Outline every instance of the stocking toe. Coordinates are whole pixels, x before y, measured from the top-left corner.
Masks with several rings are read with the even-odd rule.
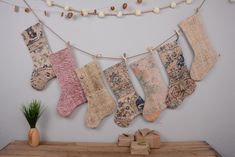
[[[149,122],[153,122],[159,117],[161,112],[160,111],[157,111],[153,112],[149,114],[143,114],[144,119]]]
[[[40,90],[44,89],[48,81],[54,78],[55,76],[55,75],[51,67],[49,68],[40,68],[36,70],[33,71],[31,78],[31,86],[36,89],[39,90]]]

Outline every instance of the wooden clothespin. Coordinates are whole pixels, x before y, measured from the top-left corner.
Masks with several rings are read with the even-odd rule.
[[[14,5],[14,10],[15,12],[19,12],[20,9],[18,5]]]
[[[46,10],[44,12],[45,17],[46,16],[48,16],[48,14]]]
[[[125,62],[126,63],[127,63],[127,59],[128,59],[126,55],[126,53],[123,53],[122,57]]]
[[[102,57],[102,54],[95,54],[94,56],[93,54],[93,59],[96,60],[98,59],[96,58]]]
[[[69,40],[66,44],[67,48],[68,47],[72,46],[70,44],[70,42]]]

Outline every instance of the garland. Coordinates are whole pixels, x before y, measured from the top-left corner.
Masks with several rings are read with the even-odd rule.
[[[134,15],[139,16],[143,15],[141,14],[154,13],[159,14],[161,10],[169,8],[171,8],[173,9],[177,7],[177,5],[184,4],[182,3],[191,4],[192,2],[192,0],[180,0],[171,2],[171,3],[158,6],[154,7],[151,9],[144,10],[138,9],[134,9],[136,10],[128,12],[124,11],[128,8],[128,3],[123,3],[121,8],[123,9],[119,10],[114,6],[110,6],[110,11],[106,11],[95,9],[75,9],[71,7],[73,6],[67,5],[63,6],[63,5],[55,3],[51,0],[43,0],[49,7],[53,7],[52,6],[62,9],[63,9],[68,12],[79,13],[77,14],[84,17],[85,16],[91,15],[92,16],[97,16],[101,18],[105,17],[106,16],[114,16],[118,17]],[[138,0],[137,3],[140,4],[142,3],[142,0]],[[74,14],[69,14],[72,15]]]
[[[102,9],[75,9],[70,6],[71,5],[66,5],[64,6],[60,4],[58,4],[51,0],[41,0],[46,3],[48,7],[56,7],[60,9],[64,9],[61,11],[49,11],[41,9],[34,9],[27,7],[21,6],[11,3],[8,2],[4,0],[0,0],[0,2],[13,6],[15,12],[19,12],[21,8],[22,9],[27,13],[31,12],[33,10],[38,12],[42,12],[47,18],[52,13],[54,13],[62,17],[66,17],[66,18],[70,19],[74,16],[86,17],[89,16],[96,16],[102,18],[106,16],[121,17],[133,15],[140,16],[143,14],[147,14],[151,13],[160,14],[161,11],[168,8],[175,9],[178,5],[185,4],[183,3],[188,4],[188,5],[192,3],[192,0],[181,0],[173,1],[170,3],[164,4],[157,6],[154,7],[150,9],[142,10],[138,8],[133,10],[134,11],[126,11],[128,7],[128,2],[122,4],[122,9],[118,9],[117,10],[118,6],[112,5],[109,10],[111,11],[105,11],[101,8]],[[138,4],[142,3],[142,1],[138,0],[137,2]]]

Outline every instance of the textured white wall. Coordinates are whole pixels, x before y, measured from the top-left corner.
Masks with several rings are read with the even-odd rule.
[[[139,128],[147,127],[160,131],[162,140],[166,141],[191,140],[204,140],[208,142],[225,157],[235,157],[235,125],[234,121],[235,101],[235,75],[234,73],[235,61],[234,43],[235,39],[235,23],[234,19],[235,11],[235,4],[231,4],[226,0],[211,0],[206,2],[202,10],[201,14],[210,39],[214,47],[221,55],[215,67],[210,72],[205,79],[197,84],[197,88],[194,94],[186,99],[180,107],[175,110],[167,110],[162,113],[160,118],[156,122],[152,123],[145,122],[140,116],[127,128],[121,128],[114,124],[112,115],[105,119],[99,128],[91,130],[85,127],[84,122],[84,116],[86,111],[87,105],[83,105],[77,108],[69,118],[61,118],[56,112],[55,108],[60,94],[60,90],[57,80],[52,80],[44,91],[38,92],[31,88],[30,83],[30,77],[32,70],[32,61],[20,34],[24,29],[37,22],[32,14],[18,13],[14,13],[10,7],[4,4],[0,3],[0,8],[1,12],[0,17],[1,22],[0,29],[0,45],[1,50],[0,57],[0,108],[0,148],[15,139],[24,140],[27,138],[28,125],[20,111],[22,103],[31,101],[33,99],[41,99],[47,108],[38,124],[42,136],[42,140],[57,141],[96,141],[115,142],[118,135],[123,132],[133,132]],[[139,17],[131,16],[120,19],[111,17],[107,17],[103,19],[93,17],[87,18],[79,18],[75,21],[71,20],[66,20],[57,16],[53,15],[49,18],[40,15],[46,23],[67,40],[68,40],[86,50],[103,54],[108,55],[118,56],[125,52],[130,55],[145,51],[146,47],[156,45],[171,35],[179,22],[192,14],[194,9],[198,6],[201,0],[197,0],[190,6],[181,6],[174,10],[169,9],[164,11],[159,15],[150,14]],[[92,1],[94,0],[78,1],[74,1],[70,0],[69,2],[75,6],[88,8],[108,6],[116,2],[112,0]],[[65,45],[46,30],[46,33],[52,50],[56,51],[65,47]],[[185,39],[181,37],[180,41],[182,44],[186,61],[190,67],[192,61],[193,53],[187,44]],[[77,62],[77,66],[81,66],[89,62],[91,59],[77,51],[73,51]],[[161,3],[165,0],[152,1],[146,1],[144,7],[148,8]],[[112,61],[103,60],[99,61],[103,69],[116,63]],[[28,1],[36,8],[43,8],[46,6],[40,1]],[[133,74],[131,76],[137,90],[143,97],[143,93]],[[167,84],[167,77],[160,62],[158,62],[164,77]],[[64,5],[67,1],[56,0]]]

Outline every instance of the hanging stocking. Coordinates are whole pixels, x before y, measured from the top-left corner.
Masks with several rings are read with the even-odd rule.
[[[191,79],[189,72],[186,65],[185,66],[183,54],[181,48],[176,41],[171,43],[168,43],[160,47],[157,51],[159,52],[160,58],[165,68],[169,78],[169,84],[168,91],[166,99],[166,103],[168,108],[175,108],[182,103],[182,102],[185,98],[193,93],[196,87],[196,85],[195,81]]]
[[[180,26],[183,31],[193,50],[195,55],[194,61],[193,61],[190,73],[193,80],[199,81],[202,80],[214,65],[217,61],[217,57],[216,53],[211,44],[203,27],[203,25],[198,16],[200,15],[193,15],[182,22],[181,21]]]
[[[117,125],[121,127],[127,127],[130,123],[138,114],[142,113],[144,105],[144,101],[136,92],[133,86],[129,77],[128,72],[126,65],[127,64],[123,61],[105,70],[104,73],[113,92],[118,101],[118,108],[114,120]]]
[[[145,103],[143,112],[143,116],[145,120],[152,122],[156,120],[159,116],[161,111],[165,109],[166,107],[165,101],[166,95],[167,94],[165,86],[158,67],[157,68],[157,63],[152,53],[148,54],[143,58],[131,64],[131,67],[135,75],[139,81],[144,91],[145,95]]]
[[[75,66],[73,61],[72,54],[70,46],[69,47],[59,51],[55,53],[50,54],[49,58],[52,64],[53,69],[57,77],[60,84],[61,89],[61,93],[57,107],[57,110],[60,115],[64,117],[69,116],[76,107],[86,102],[86,98],[84,94],[81,86],[80,81],[77,76],[75,70]]]
[[[116,105],[115,102],[106,89],[103,81],[101,71],[99,66],[96,60],[95,60],[81,68],[76,70],[78,76],[80,80],[86,96],[88,101],[88,108],[86,114],[86,125],[90,128],[95,128],[99,125],[103,118],[113,113],[113,111]]]
[[[52,69],[51,64],[48,57],[49,55],[49,48],[47,40],[42,29],[42,24],[38,23],[34,25],[25,30],[22,34],[24,41],[27,46],[33,61],[34,67],[31,78],[31,86],[36,89],[38,90],[42,90],[46,85],[48,81],[55,77],[55,75]]]

